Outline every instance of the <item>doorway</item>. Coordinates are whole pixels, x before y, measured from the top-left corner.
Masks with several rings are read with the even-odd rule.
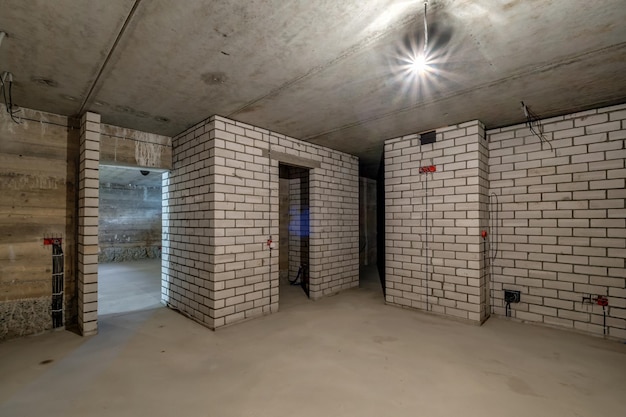
[[[378,256],[379,235],[378,224],[379,220],[378,216],[377,197],[378,193],[376,180],[364,177],[360,177],[359,182],[359,241],[360,265],[359,284],[360,288],[371,290],[379,294],[383,295],[384,291],[384,282],[378,270],[379,261]]]
[[[309,297],[309,256],[310,234],[310,198],[309,193],[310,187],[309,183],[310,179],[309,169],[285,164],[279,164],[279,209],[280,213],[279,234],[279,298],[281,307],[297,304]]]
[[[98,315],[118,314],[161,307],[161,237],[162,233],[161,220],[162,213],[161,172],[157,170],[145,170],[134,168],[100,165],[100,175],[98,237]]]

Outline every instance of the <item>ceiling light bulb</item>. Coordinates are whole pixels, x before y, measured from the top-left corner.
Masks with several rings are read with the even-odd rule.
[[[429,66],[427,62],[426,58],[424,55],[420,54],[413,59],[411,63],[411,69],[414,73],[423,74],[428,70]]]

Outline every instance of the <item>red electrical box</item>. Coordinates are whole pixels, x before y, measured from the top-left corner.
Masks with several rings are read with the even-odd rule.
[[[604,307],[608,306],[608,298],[604,296],[597,296],[596,300],[595,300],[597,304]]]
[[[436,172],[436,166],[433,165],[429,166],[419,167],[419,173],[423,173]]]

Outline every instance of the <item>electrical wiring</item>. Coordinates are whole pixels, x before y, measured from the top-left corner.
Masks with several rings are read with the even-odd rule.
[[[497,194],[492,192],[489,197],[490,224],[490,229],[489,250],[490,254],[489,259],[489,275],[490,285],[491,307],[493,310],[494,302],[494,265],[498,254],[499,246],[499,216],[500,208]]]
[[[547,143],[549,146],[551,151],[554,151],[552,145],[548,139],[543,135],[543,126],[540,119],[538,115],[531,111],[525,103],[521,101],[522,108],[526,119],[526,124],[529,129],[534,136],[538,137],[541,143]]]
[[[4,72],[0,77],[0,90],[2,90],[3,97],[5,106],[7,112],[10,116],[12,121],[17,124],[22,123],[16,119],[15,115],[19,113],[20,110],[14,110],[15,104],[13,103],[12,92],[12,87],[13,83],[12,78],[12,74],[8,72]],[[8,83],[8,88],[6,87]],[[8,92],[8,97],[6,96]]]
[[[424,47],[423,51],[424,53],[424,57],[426,56],[428,47],[428,34],[427,13],[427,9],[428,1],[426,0],[424,3]]]
[[[268,202],[269,202],[268,207],[267,218],[269,222],[269,241],[268,247],[269,251],[269,312],[272,313],[272,305],[273,301],[272,292],[272,246],[273,242],[271,233],[272,229],[272,164],[272,155],[271,136],[268,135],[268,166],[267,164],[268,174],[269,193]]]
[[[494,245],[493,252],[491,255],[491,259],[494,260],[496,259],[498,252],[498,240],[499,234],[498,236],[499,218],[499,206],[498,195],[492,192],[490,195],[490,201],[491,209],[490,211],[494,214],[493,219],[492,226],[492,230],[493,230],[491,234],[494,238]]]
[[[428,173],[425,173],[425,195],[424,199],[425,205],[425,239],[424,246],[426,258],[425,261],[425,274],[426,304],[426,310],[429,311],[430,310],[429,287],[430,259],[429,246],[429,236],[428,213],[429,209],[428,204]]]

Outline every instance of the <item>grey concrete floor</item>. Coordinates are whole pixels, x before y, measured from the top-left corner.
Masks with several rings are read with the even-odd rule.
[[[120,263],[104,263],[98,265],[98,312],[100,316],[104,315],[130,312],[160,307],[161,291],[161,259],[147,259]]]
[[[624,415],[626,400],[626,344],[494,318],[479,327],[385,305],[379,288],[365,286],[314,302],[306,299],[281,307],[281,312],[213,332],[166,308],[105,316],[100,322],[100,334],[86,339],[69,332],[57,332],[0,343],[0,416],[185,416],[251,417],[312,416],[412,416],[511,416],[585,417]]]

